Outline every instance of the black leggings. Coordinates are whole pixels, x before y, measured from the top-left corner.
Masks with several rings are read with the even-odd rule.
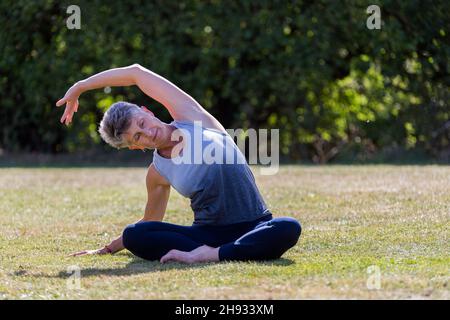
[[[276,218],[272,219],[272,214],[254,221],[222,226],[201,225],[183,226],[162,222],[142,222],[127,226],[123,233],[123,243],[126,248],[137,256],[147,260],[158,260],[170,250],[175,249],[182,251],[191,251],[203,245],[214,247],[219,247],[219,260],[262,260],[277,259],[285,252],[296,244],[301,234],[301,227],[298,221],[289,217]]]

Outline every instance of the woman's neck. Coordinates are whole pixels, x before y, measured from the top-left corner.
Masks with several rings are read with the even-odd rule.
[[[165,158],[172,158],[172,153],[174,148],[181,143],[183,143],[183,136],[180,137],[182,138],[177,141],[173,141],[172,139],[168,139],[166,144],[157,148],[157,150],[158,154]],[[170,125],[169,132],[169,137],[172,137],[172,133],[178,128],[174,127],[176,126]],[[174,155],[175,158],[178,155]]]

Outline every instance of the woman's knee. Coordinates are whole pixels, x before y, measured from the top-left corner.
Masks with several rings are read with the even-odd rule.
[[[145,233],[146,234],[152,231],[157,231],[161,229],[161,222],[153,221],[148,221],[146,222],[140,222],[133,224],[128,225],[124,230],[122,234],[122,239],[124,247],[128,249],[135,247],[141,243]]]
[[[301,225],[298,220],[290,217],[286,217],[282,218],[278,218],[274,219],[273,223],[278,230],[281,237],[286,244],[290,247],[294,246],[297,243],[302,231]]]
[[[131,251],[140,242],[140,238],[142,238],[142,228],[139,227],[139,224],[130,224],[123,230],[122,237],[122,241],[125,248]]]

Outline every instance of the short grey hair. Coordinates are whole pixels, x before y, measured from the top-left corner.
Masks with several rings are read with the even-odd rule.
[[[98,130],[103,140],[107,143],[113,147],[118,149],[128,147],[129,143],[125,140],[123,134],[128,130],[131,125],[132,117],[137,113],[141,111],[139,107],[135,104],[130,103],[128,102],[120,101],[111,105],[105,113],[101,122]]]

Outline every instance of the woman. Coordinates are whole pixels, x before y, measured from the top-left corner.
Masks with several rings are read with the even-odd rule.
[[[108,86],[127,86],[136,85],[146,94],[165,106],[174,120],[169,124],[162,122],[148,109],[126,102],[117,102],[108,109],[101,121],[99,131],[103,139],[113,147],[135,149],[154,149],[153,163],[149,166],[146,179],[148,199],[143,218],[136,223],[126,227],[122,235],[101,249],[77,252],[74,256],[89,254],[112,254],[126,248],[137,256],[148,260],[175,261],[188,263],[231,260],[263,260],[279,258],[282,254],[297,243],[301,232],[300,224],[294,218],[273,218],[256,186],[254,177],[240,151],[223,126],[194,99],[169,81],[138,64],[126,67],[111,69],[97,74],[72,86],[56,106],[67,105],[60,122],[69,124],[78,108],[78,98],[82,92]],[[194,216],[193,226],[182,226],[162,222],[166,210],[171,185],[184,196],[190,198]],[[199,154],[213,149],[219,160],[231,155],[232,163],[197,161]],[[190,161],[179,161],[189,155]],[[197,143],[198,148],[192,148]]]

